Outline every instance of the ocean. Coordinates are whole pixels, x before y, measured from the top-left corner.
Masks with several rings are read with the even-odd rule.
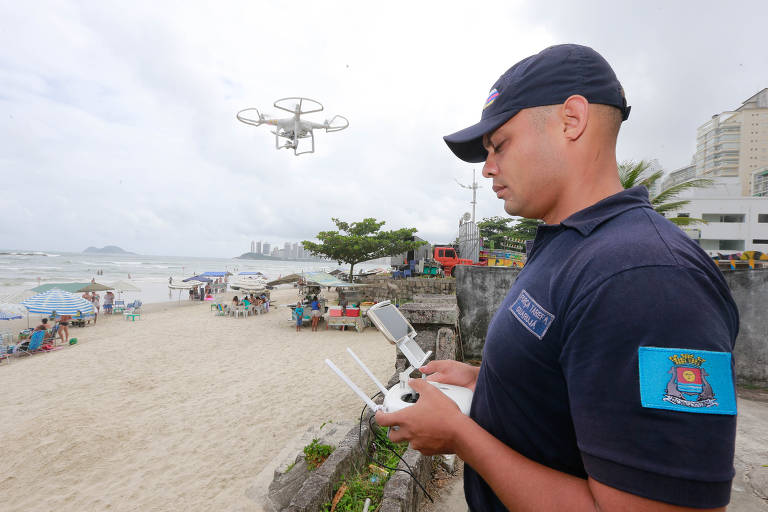
[[[142,291],[126,293],[124,297],[130,300],[137,298],[146,303],[153,303],[178,300],[187,291],[169,290],[167,286],[170,276],[175,281],[208,271],[228,271],[234,274],[241,272],[262,272],[269,279],[275,279],[283,275],[305,271],[329,271],[339,268],[349,270],[349,265],[339,267],[335,261],[248,260],[242,259],[184,257],[174,256],[153,256],[122,254],[101,254],[0,250],[0,298],[35,287],[41,284],[61,282],[89,282],[94,279],[99,283],[108,285],[117,281],[129,281]],[[362,263],[355,265],[355,272],[386,266],[381,264]]]

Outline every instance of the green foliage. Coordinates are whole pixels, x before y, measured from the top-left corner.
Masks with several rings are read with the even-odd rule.
[[[285,470],[285,473],[290,472],[296,464],[295,460],[294,462],[288,465]]]
[[[361,262],[414,250],[426,242],[412,240],[413,235],[417,232],[417,228],[403,228],[398,230],[380,231],[386,221],[378,221],[373,218],[366,218],[359,222],[347,223],[335,218],[331,218],[338,229],[333,231],[321,231],[317,236],[318,242],[302,241],[304,248],[313,254],[336,260],[339,264],[346,263],[350,264],[350,282],[352,278],[354,265]]]
[[[320,466],[330,455],[335,449],[335,448],[329,445],[320,444],[318,439],[315,437],[309,445],[305,446],[303,450],[307,464],[308,469],[311,471]]]
[[[394,470],[372,470],[369,466],[365,466],[362,470],[352,476],[342,476],[340,481],[334,485],[334,496],[342,486],[346,484],[346,491],[337,504],[335,510],[341,512],[359,512],[363,507],[366,498],[371,498],[371,504],[369,510],[375,510],[381,502],[384,486]],[[382,465],[387,467],[396,468],[399,462],[398,455],[402,455],[408,447],[407,442],[393,444],[386,436],[386,431],[374,423],[373,427],[375,436],[370,446],[372,459]],[[329,512],[332,505],[330,501],[322,506],[321,511]]]
[[[651,205],[657,212],[665,216],[670,213],[691,202],[687,200],[673,200],[684,190],[695,188],[703,188],[712,184],[713,180],[701,178],[694,178],[662,190],[656,195],[650,198]],[[622,185],[625,189],[640,185],[644,186],[648,189],[664,175],[662,170],[651,172],[651,163],[643,159],[638,162],[628,161],[618,164],[619,177]],[[701,219],[686,217],[668,217],[670,221],[679,226],[693,225],[706,222]]]
[[[485,247],[499,249],[505,248],[519,250],[524,250],[523,241],[535,238],[537,226],[542,223],[539,220],[525,218],[519,219],[511,217],[503,217],[496,216],[482,219],[477,225]]]

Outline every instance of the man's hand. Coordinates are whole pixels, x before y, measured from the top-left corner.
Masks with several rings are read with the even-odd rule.
[[[427,380],[460,386],[468,388],[474,392],[476,382],[479,372],[479,368],[453,360],[434,360],[419,369],[422,373],[428,375]]]
[[[390,429],[389,438],[394,442],[409,441],[412,448],[426,455],[455,453],[454,442],[456,438],[455,431],[460,428],[464,421],[472,421],[461,412],[456,404],[439,390],[432,385],[421,379],[410,379],[409,384],[413,390],[419,394],[419,399],[415,404],[393,413],[385,413],[381,411],[376,413],[376,422],[381,426],[397,426],[398,430]]]

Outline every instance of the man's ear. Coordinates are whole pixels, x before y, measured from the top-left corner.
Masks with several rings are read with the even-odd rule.
[[[570,141],[575,141],[579,139],[586,129],[589,116],[589,103],[582,95],[572,95],[564,102],[561,112],[561,118],[564,136]]]

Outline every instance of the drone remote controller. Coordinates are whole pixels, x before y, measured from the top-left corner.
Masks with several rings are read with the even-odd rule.
[[[384,301],[375,305],[368,310],[367,315],[379,329],[381,333],[405,355],[411,366],[399,374],[399,382],[387,390],[354,353],[349,347],[347,351],[361,368],[373,381],[382,393],[384,397],[382,405],[375,404],[365,393],[328,359],[325,360],[326,364],[365,402],[372,411],[395,412],[412,405],[418,401],[418,394],[408,384],[412,372],[425,364],[432,352],[425,353],[413,339],[417,333],[395,306],[388,301]],[[453,400],[464,414],[469,414],[473,393],[469,388],[431,381],[427,381]]]

